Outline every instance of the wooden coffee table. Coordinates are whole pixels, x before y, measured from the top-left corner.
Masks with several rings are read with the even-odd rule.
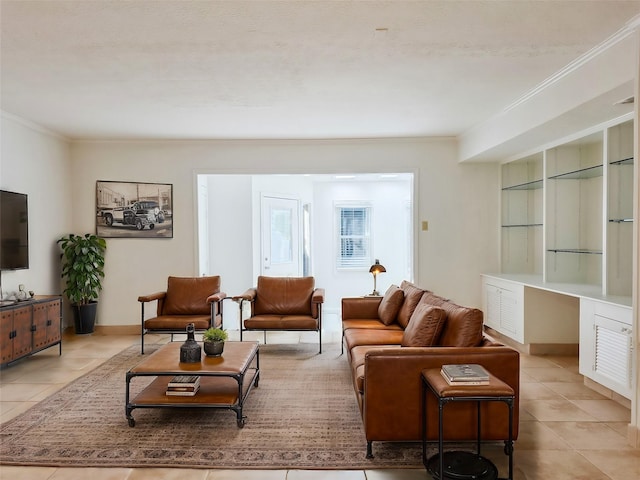
[[[238,428],[243,428],[246,418],[242,412],[244,403],[253,387],[258,387],[260,371],[258,342],[242,342],[226,341],[223,355],[219,357],[208,357],[203,352],[201,362],[197,363],[180,363],[180,350],[181,342],[172,342],[160,348],[126,373],[126,417],[130,427],[135,427],[135,421],[131,412],[136,408],[225,408],[236,412]],[[166,396],[167,383],[175,375],[200,375],[200,390],[193,396]],[[135,377],[158,377],[131,400],[130,398],[130,384]]]

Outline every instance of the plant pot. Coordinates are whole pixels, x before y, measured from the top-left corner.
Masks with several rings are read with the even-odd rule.
[[[74,319],[75,334],[90,334],[94,332],[94,329],[98,303],[94,301],[87,304],[81,304],[71,305]]]
[[[203,341],[203,345],[206,356],[221,356],[223,352],[224,346],[225,341],[212,341],[214,342],[207,341]]]

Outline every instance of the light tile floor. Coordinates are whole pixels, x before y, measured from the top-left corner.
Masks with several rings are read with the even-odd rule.
[[[630,447],[626,440],[626,429],[631,417],[629,409],[583,385],[583,380],[577,369],[577,358],[521,355],[520,434],[515,446],[514,461],[516,480],[541,480],[553,479],[626,480],[640,478],[640,450]],[[2,370],[0,374],[0,423],[13,418],[130,345],[139,343],[139,337],[127,335],[81,335],[65,334],[62,357],[58,356],[57,347],[51,348]],[[310,480],[413,480],[429,478],[424,469],[344,471],[274,470],[232,470],[166,469],[17,467],[0,464],[0,480],[84,480],[88,478],[96,480]],[[317,342],[317,334],[275,333],[268,337],[269,343]],[[506,477],[507,467],[501,445],[494,444],[483,447],[483,453],[497,464],[501,477]],[[338,319],[325,319],[326,331],[322,342],[339,342],[340,328]],[[167,341],[169,336],[149,336],[148,343]],[[248,338],[262,340],[262,334],[254,334]],[[238,332],[230,331],[234,340]]]

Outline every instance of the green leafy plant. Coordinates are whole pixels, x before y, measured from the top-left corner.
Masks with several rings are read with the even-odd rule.
[[[211,327],[203,332],[203,340],[207,342],[222,341],[226,341],[228,337],[226,330],[218,328]]]
[[[90,234],[80,235],[69,234],[57,240],[62,250],[60,257],[62,261],[62,269],[61,276],[65,279],[66,285],[63,291],[72,304],[84,305],[96,300],[101,289],[104,272],[106,241],[98,236]]]

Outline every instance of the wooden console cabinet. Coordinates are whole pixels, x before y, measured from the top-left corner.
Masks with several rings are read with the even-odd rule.
[[[0,308],[0,366],[3,367],[24,357],[58,344],[61,355],[62,351],[62,323],[61,296],[39,296],[31,300]]]

